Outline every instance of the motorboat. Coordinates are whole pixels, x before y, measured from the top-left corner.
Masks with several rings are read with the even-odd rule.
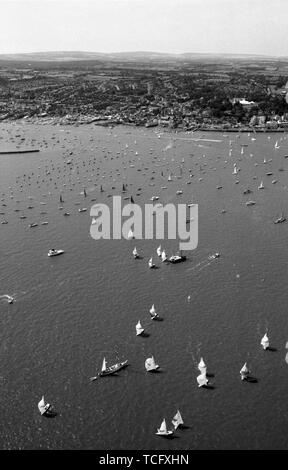
[[[32,223],[28,225],[30,226],[28,227],[32,228],[38,226],[38,224],[36,223]]]
[[[86,212],[87,210],[87,208],[80,208],[79,207],[78,212]]]
[[[210,260],[215,259],[220,257],[220,253],[217,252],[217,253],[210,255],[209,258]]]
[[[246,202],[247,207],[248,206],[251,206],[256,204],[256,202],[251,200],[251,201]]]
[[[64,250],[60,250],[50,249],[48,253],[48,255],[49,257],[56,256],[60,255],[64,253]]]
[[[186,256],[184,256],[180,254],[181,255],[172,255],[169,259],[170,262],[175,264],[176,263],[182,262],[186,260],[187,259]]]
[[[282,223],[286,221],[286,219],[283,215],[282,213],[281,216],[275,220],[274,219],[274,224]]]
[[[244,195],[249,194],[253,192],[249,189],[247,189],[243,191],[243,194],[246,194]]]

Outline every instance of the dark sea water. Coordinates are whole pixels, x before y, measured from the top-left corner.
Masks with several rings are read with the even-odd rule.
[[[154,129],[42,126],[2,124],[0,128],[0,149],[40,148],[39,154],[0,155],[0,213],[0,221],[7,220],[8,224],[0,224],[0,296],[7,294],[16,298],[11,306],[4,297],[0,298],[0,380],[1,400],[0,445],[1,449],[170,449],[284,449],[288,447],[287,410],[288,366],[285,360],[288,331],[287,309],[288,303],[288,222],[276,225],[272,221],[283,212],[288,218],[287,140],[284,134],[161,133],[160,139]],[[93,240],[90,235],[92,198],[112,206],[112,195],[121,195],[123,181],[128,185],[128,192],[141,207],[155,194],[161,202],[199,203],[199,241],[197,249],[187,253],[187,261],[178,265],[162,264],[155,253],[160,240]],[[178,408],[188,428],[176,431],[176,438],[168,441],[154,435],[164,416],[169,426]],[[89,378],[100,370],[104,355],[109,365],[128,358],[129,366],[117,375],[90,382]],[[197,365],[202,355],[207,365],[213,389],[199,389],[197,382]],[[59,413],[53,420],[40,416],[37,404],[43,394]],[[143,363],[152,353],[162,370],[157,374],[147,374]],[[246,361],[258,383],[241,382],[239,371]],[[160,243],[170,257],[178,248],[178,240],[165,240]],[[263,351],[259,342],[267,329],[273,351]],[[163,322],[151,322],[148,313],[153,303]],[[139,319],[150,336],[136,337],[135,326]],[[49,248],[64,249],[66,254],[53,258],[47,258]],[[144,259],[134,260],[131,252],[135,245]],[[160,269],[150,270],[147,263],[151,255]],[[216,252],[221,254],[219,259],[209,261],[208,256]],[[241,171],[232,176],[234,162]],[[248,208],[245,203],[251,199],[257,204]],[[254,191],[249,195],[242,194],[247,187]],[[173,173],[173,182],[167,182],[169,172]],[[262,179],[266,189],[257,190]],[[87,212],[79,213],[79,207],[87,207]],[[34,228],[27,227],[32,222],[40,224]],[[176,190],[184,190],[181,196],[176,196]],[[58,201],[61,192],[65,203]],[[62,216],[65,211],[70,212],[70,217]],[[273,148],[277,139],[280,149]],[[85,186],[87,198],[81,194]]]

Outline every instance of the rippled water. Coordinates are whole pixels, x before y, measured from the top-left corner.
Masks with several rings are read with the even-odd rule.
[[[288,243],[287,223],[275,225],[273,221],[282,211],[288,216],[287,172],[278,170],[288,168],[286,134],[257,134],[254,141],[246,134],[162,134],[159,139],[154,130],[119,127],[112,129],[94,127],[62,128],[55,126],[7,125],[1,124],[0,149],[37,147],[41,150],[38,154],[0,156],[0,213],[0,220],[7,220],[8,224],[0,226],[0,295],[13,295],[16,301],[11,305],[0,297],[0,375],[1,397],[0,443],[3,449],[221,449],[284,449],[288,445],[286,399],[288,380],[285,344],[288,339],[287,316],[288,291],[286,287]],[[112,206],[110,195],[121,194],[123,181],[128,184],[128,192],[139,205],[149,202],[152,195],[159,195],[159,202],[199,203],[199,243],[196,250],[188,253],[187,262],[177,265],[162,265],[156,256],[157,240],[136,240],[94,241],[90,235],[90,211],[93,197]],[[164,416],[169,424],[178,408],[188,428],[177,431],[175,439],[167,441],[155,436]],[[89,378],[99,372],[104,354],[109,365],[120,359],[129,359],[129,366],[117,375],[90,382]],[[199,389],[196,382],[198,361],[202,355],[208,367],[215,389]],[[55,419],[44,419],[36,406],[42,395],[60,412]],[[159,374],[146,374],[143,362],[152,353],[162,370]],[[258,383],[242,383],[239,371],[246,360]],[[271,344],[277,351],[263,351],[259,343],[267,328]],[[175,240],[160,242],[169,256],[179,248]],[[164,321],[150,322],[149,309],[153,303]],[[150,336],[136,338],[135,327],[139,319]],[[50,247],[65,249],[62,257],[47,258]],[[149,270],[147,263],[152,254],[160,269]],[[144,259],[134,260],[131,253],[135,245]],[[209,261],[208,256],[217,251],[221,253],[220,259]],[[58,210],[60,191],[64,198],[63,210]],[[232,176],[234,162],[242,171]],[[173,172],[174,182],[167,183],[168,172]],[[250,198],[257,203],[248,208],[245,203]],[[249,195],[242,195],[247,186],[254,192]],[[78,207],[88,207],[87,212],[78,213]],[[256,190],[263,179],[265,190]],[[31,222],[39,223],[38,227],[28,228]],[[178,189],[183,190],[183,196],[175,196]],[[88,198],[80,194],[85,186]],[[64,210],[70,212],[70,217],[63,217]],[[274,150],[276,138],[281,147]]]

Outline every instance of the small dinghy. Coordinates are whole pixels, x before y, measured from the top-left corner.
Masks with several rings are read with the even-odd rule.
[[[247,380],[247,379],[249,376],[250,372],[247,366],[247,365],[246,361],[245,363],[241,369],[240,372],[241,380]]]
[[[206,376],[207,368],[207,367],[202,357],[201,356],[200,362],[198,364],[198,370],[202,373],[200,374],[205,374]]]
[[[137,336],[141,335],[144,331],[144,329],[141,324],[140,320],[139,320],[136,326],[136,336]]]
[[[261,344],[264,350],[266,350],[269,346],[269,340],[266,332],[265,334],[261,340]]]
[[[153,258],[151,257],[148,263],[150,269],[151,268],[155,268],[155,264],[153,262]]]
[[[64,250],[60,250],[50,249],[48,253],[48,257],[56,256],[60,255],[64,253]]]
[[[45,404],[44,396],[42,396],[42,397],[38,404],[38,408],[41,414],[41,415],[48,416],[55,416],[56,413],[55,412],[53,409],[52,405],[51,405],[48,403]]]
[[[151,319],[157,318],[158,316],[158,315],[155,309],[154,305],[154,303],[149,311],[151,316]]]
[[[137,251],[136,247],[134,247],[133,252],[134,259],[140,258],[139,257],[139,255]]]
[[[202,387],[208,385],[208,380],[206,375],[206,371],[203,373],[202,373],[197,377],[198,387]]]
[[[172,424],[174,425],[174,428],[175,430],[179,427],[184,424],[184,422],[182,418],[181,414],[179,410],[178,409],[175,415],[172,420]]]
[[[127,238],[130,239],[134,239],[135,238],[134,235],[133,231],[130,229],[127,235]]]
[[[157,371],[159,369],[159,365],[157,364],[156,363],[154,357],[152,356],[151,358],[147,358],[145,362],[145,365],[146,371],[150,372]]]
[[[164,418],[159,429],[157,429],[156,435],[162,436],[165,437],[172,436],[173,434],[173,430],[168,430],[167,428],[166,421]]]
[[[161,256],[162,262],[168,261],[167,260],[167,256],[164,250],[163,251],[161,254]]]

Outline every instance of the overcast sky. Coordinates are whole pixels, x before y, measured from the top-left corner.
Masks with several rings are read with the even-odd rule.
[[[245,53],[288,56],[288,0],[56,0],[0,0],[0,53],[52,51],[91,51],[100,52],[143,51],[172,52]]]

